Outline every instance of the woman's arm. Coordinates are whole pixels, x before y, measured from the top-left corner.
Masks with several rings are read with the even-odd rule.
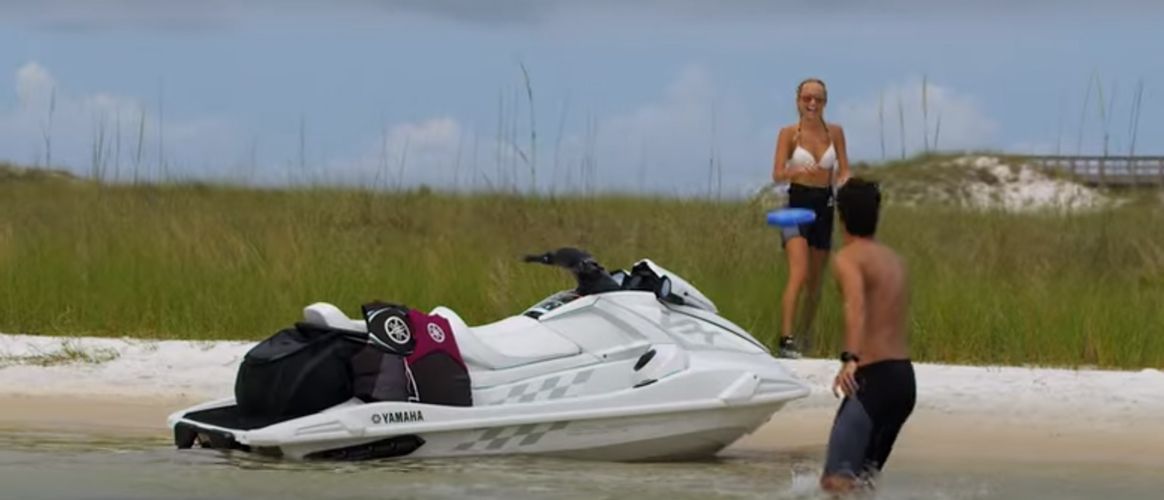
[[[789,169],[787,165],[787,160],[790,155],[789,153],[792,140],[791,136],[792,132],[789,128],[782,128],[778,135],[773,167],[772,178],[775,183],[781,183],[789,180],[797,173],[797,169]]]

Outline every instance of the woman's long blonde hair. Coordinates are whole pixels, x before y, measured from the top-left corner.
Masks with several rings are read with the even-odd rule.
[[[800,82],[796,89],[796,95],[798,115],[800,112],[799,101],[801,92],[804,86],[809,83],[816,83],[820,85],[824,92],[824,103],[827,104],[828,96],[828,92],[826,84],[820,78],[811,77]],[[827,123],[824,118],[823,108],[820,115],[820,119],[827,135],[831,137],[831,133],[829,131]],[[799,135],[799,126],[798,124],[797,133],[797,140]]]

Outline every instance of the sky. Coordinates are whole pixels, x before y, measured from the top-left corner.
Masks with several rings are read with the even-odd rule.
[[[427,185],[438,189],[605,190],[727,195],[751,192],[769,182],[776,131],[796,121],[795,85],[808,76],[825,79],[830,94],[825,118],[844,127],[852,161],[880,162],[933,147],[944,151],[993,150],[1015,153],[1102,154],[1129,154],[1164,154],[1164,5],[1144,0],[1049,0],[956,2],[940,0],[697,1],[693,0],[338,0],[329,2],[192,0],[8,0],[0,2],[0,160],[111,179],[200,179],[261,184],[313,183],[405,186]]]

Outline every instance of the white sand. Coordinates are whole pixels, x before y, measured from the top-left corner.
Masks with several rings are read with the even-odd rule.
[[[902,439],[903,453],[933,454],[936,447],[948,453],[1019,456],[1031,458],[1125,460],[1131,463],[1164,462],[1164,373],[1155,369],[1120,371],[956,366],[917,363],[918,406]],[[0,334],[0,427],[65,427],[84,429],[165,433],[164,415],[194,402],[231,395],[238,363],[254,342],[193,342],[126,339],[68,338]],[[782,362],[812,387],[811,396],[789,404],[770,424],[738,443],[741,448],[821,450],[837,403],[829,388],[838,363],[832,360],[803,359]],[[92,359],[39,366],[42,359]],[[80,406],[86,411],[70,414]]]
[[[0,395],[81,395],[151,397],[210,398],[232,394],[237,367],[254,342],[157,341],[136,339],[74,338],[0,334]],[[1120,371],[957,366],[917,363],[919,408],[941,413],[979,414],[1022,421],[1033,419],[1085,422],[1098,427],[1117,426],[1132,420],[1147,419],[1164,424],[1164,372],[1154,369]],[[806,407],[832,407],[837,402],[828,388],[838,364],[831,360],[802,359],[781,361],[813,388],[813,393],[796,404]],[[33,363],[40,357],[68,352],[83,353],[98,361],[78,361],[41,366]]]
[[[1010,164],[995,156],[967,155],[946,159],[939,159],[920,168],[949,174],[935,179],[920,179],[907,175],[901,178],[890,176],[885,178],[883,188],[888,195],[887,203],[909,206],[937,204],[953,206],[976,211],[1001,211],[1014,213],[1043,212],[1071,213],[1096,211],[1121,205],[1127,200],[1075,181],[1065,176],[1050,175],[1047,170],[1036,165],[1023,163]],[[788,183],[764,185],[755,192],[766,206],[780,206],[787,200]]]
[[[1070,211],[1091,210],[1109,205],[1111,201],[1097,190],[1070,180],[1048,176],[1038,169],[1027,164],[1011,165],[1002,162],[999,158],[987,156],[964,156],[951,161],[952,166],[977,169],[995,180],[994,184],[983,181],[971,182],[963,186],[966,197],[962,202],[971,207],[981,209],[999,209],[1013,212],[1052,209]]]
[[[72,338],[0,334],[0,394],[17,395],[70,395],[207,398],[233,394],[234,377],[242,358],[254,342],[201,342],[98,338]],[[59,363],[42,366],[36,364],[39,359],[85,355],[96,360]]]

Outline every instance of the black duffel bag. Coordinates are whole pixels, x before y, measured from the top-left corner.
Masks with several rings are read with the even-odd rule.
[[[240,416],[253,422],[265,421],[272,423],[318,412],[352,398],[354,393],[351,361],[354,355],[368,345],[359,333],[325,328],[298,322],[294,327],[284,329],[261,342],[247,353],[238,371],[235,386],[235,396]]]

